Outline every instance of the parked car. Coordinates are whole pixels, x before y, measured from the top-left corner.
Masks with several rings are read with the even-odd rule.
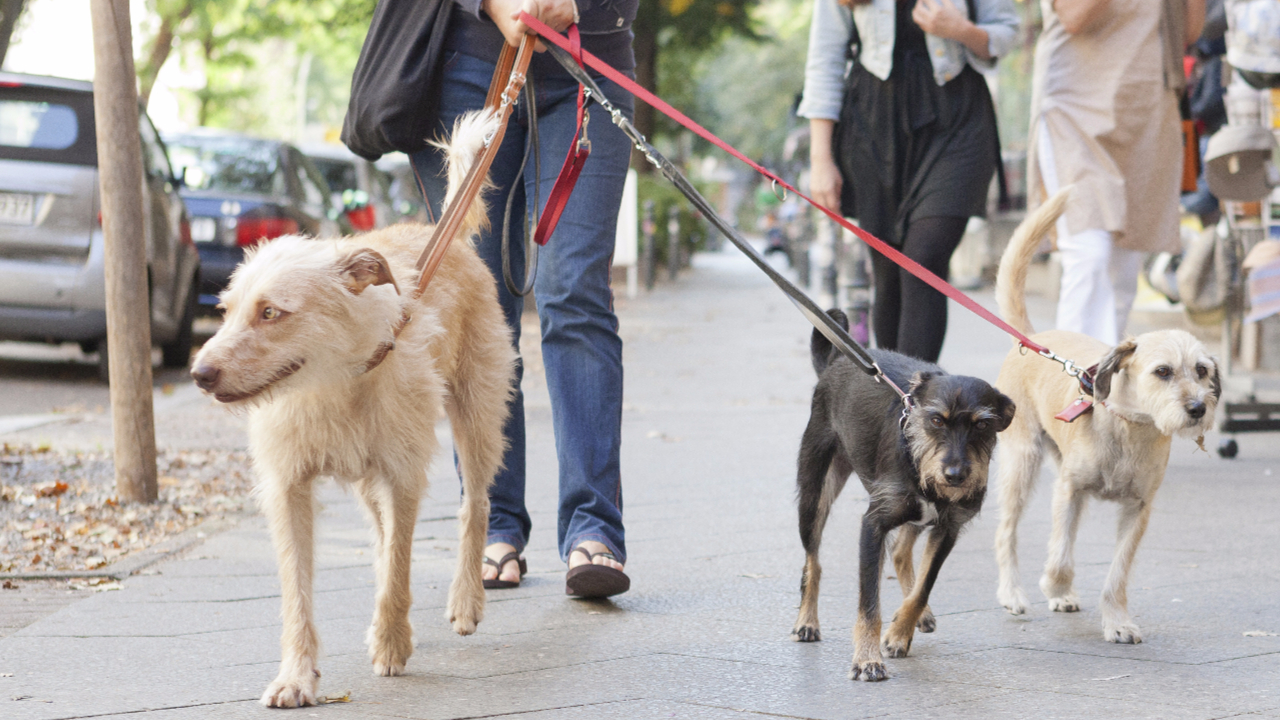
[[[199,251],[202,269],[198,302],[207,311],[218,303],[217,296],[226,286],[231,273],[243,259],[245,248],[280,236],[300,233],[324,239],[351,232],[351,225],[332,202],[330,190],[323,176],[309,159],[291,144],[203,128],[165,136],[173,166],[179,168],[183,182],[181,192],[191,216],[191,235]]]
[[[107,365],[104,260],[92,83],[0,72],[0,339],[24,341],[78,342],[85,352],[99,351],[100,369],[105,379]],[[162,140],[144,112],[139,114],[144,181],[143,194],[152,340],[162,348],[165,366],[184,367],[189,362],[200,259],[190,237],[188,218]]]
[[[345,146],[328,143],[315,143],[302,146],[303,151],[312,161],[328,183],[335,207],[341,208],[355,231],[366,231],[386,226],[399,221],[390,194],[392,179],[374,164],[350,152]]]

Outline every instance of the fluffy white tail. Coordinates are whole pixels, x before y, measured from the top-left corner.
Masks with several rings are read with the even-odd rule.
[[[1001,315],[1010,324],[1024,334],[1030,334],[1034,331],[1027,314],[1025,300],[1025,287],[1028,268],[1042,241],[1064,210],[1071,188],[1070,186],[1061,190],[1024,219],[1014,233],[1000,261],[996,285],[996,298]]]
[[[498,116],[491,110],[481,110],[467,113],[457,118],[449,141],[433,141],[433,145],[445,151],[448,171],[448,182],[444,208],[450,207],[489,136],[498,128]],[[493,186],[487,175],[482,188],[468,209],[459,234],[470,243],[478,232],[488,227],[487,204],[482,196]]]

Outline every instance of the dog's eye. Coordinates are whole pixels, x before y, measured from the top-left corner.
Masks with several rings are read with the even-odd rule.
[[[945,423],[941,416],[935,415],[930,418],[931,425],[936,428],[940,428],[944,427]]]
[[[262,319],[270,321],[279,318],[281,315],[281,311],[275,307],[267,306],[263,310],[261,315]]]
[[[1197,364],[1196,369],[1197,377],[1200,379],[1204,379],[1208,374],[1208,369],[1205,365],[1201,364]]]
[[[1160,366],[1155,370],[1155,374],[1162,379],[1168,379],[1173,376],[1173,371],[1171,367],[1167,366]]]
[[[979,431],[985,431],[988,427],[990,423],[986,420],[979,420],[974,425],[975,429]]]

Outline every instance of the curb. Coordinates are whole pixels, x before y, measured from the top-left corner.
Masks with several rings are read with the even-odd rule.
[[[177,535],[123,558],[116,562],[95,570],[44,571],[0,573],[0,580],[30,580],[103,578],[122,580],[148,567],[178,554],[202,542],[211,534],[224,531],[238,524],[240,517],[223,517],[208,520],[187,529]]]

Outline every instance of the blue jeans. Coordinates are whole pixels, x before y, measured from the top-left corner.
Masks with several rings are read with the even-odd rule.
[[[598,105],[590,107],[589,135],[593,148],[550,241],[540,249],[534,290],[541,327],[542,351],[551,403],[559,473],[558,544],[562,560],[583,540],[601,541],[622,562],[626,562],[619,457],[622,396],[622,345],[613,308],[610,275],[618,215],[630,154],[630,143]],[[497,190],[484,194],[489,206],[490,229],[481,235],[477,248],[496,280],[499,299],[518,350],[524,299],[509,292],[502,281],[501,236],[507,196],[515,190],[508,240],[514,284],[524,286],[524,216],[537,185],[539,202],[545,203],[565,157],[576,126],[577,84],[566,75],[529,78],[536,91],[541,152],[541,177],[536,176],[532,155],[521,178],[517,176],[528,138],[529,117],[522,97],[489,172]],[[525,505],[525,422],[522,393],[517,390],[504,432],[510,446],[490,493],[491,507],[488,543],[505,542],[522,551],[533,525]],[[443,137],[460,114],[483,106],[494,68],[493,63],[454,52],[446,57],[439,132]],[[445,187],[441,152],[432,148],[414,154],[411,158],[434,217],[438,218]],[[597,82],[613,103],[632,117],[632,95],[599,77]],[[517,384],[524,373],[522,364],[517,371]]]

